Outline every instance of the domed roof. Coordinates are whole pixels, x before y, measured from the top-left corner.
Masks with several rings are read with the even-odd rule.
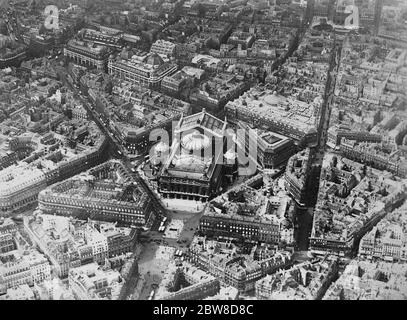
[[[151,53],[146,57],[144,62],[153,66],[159,66],[163,64],[164,62],[162,58],[157,54],[155,53]]]
[[[197,131],[195,131],[189,134],[188,134],[182,138],[181,143],[182,147],[187,150],[191,151],[192,150],[200,150],[205,149],[210,146],[210,138],[202,134]]]
[[[285,100],[285,98],[281,96],[275,91],[274,91],[272,95],[266,95],[263,100],[266,103],[273,106],[275,105],[282,104]]]

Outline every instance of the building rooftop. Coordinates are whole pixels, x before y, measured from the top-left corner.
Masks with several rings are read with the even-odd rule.
[[[192,128],[202,128],[206,130],[210,133],[218,137],[222,137],[227,124],[226,121],[221,121],[223,120],[218,119],[209,113],[204,110],[202,112],[182,118],[179,123],[177,127],[177,131],[186,131]]]
[[[68,41],[67,48],[71,49],[76,49],[88,51],[90,53],[98,55],[108,54],[108,52],[107,47],[106,47],[102,45],[98,45],[92,42],[83,41],[74,39],[72,39]]]
[[[258,117],[275,121],[279,121],[289,126],[292,126],[308,133],[311,132],[315,132],[317,127],[317,115],[318,111],[321,106],[321,100],[317,99],[312,103],[308,104],[304,102],[280,95],[274,92],[261,90],[258,88],[253,88],[237,99],[228,103],[226,107],[232,110],[237,109],[254,114]]]
[[[321,290],[327,283],[329,284],[337,270],[337,261],[335,257],[328,257],[327,259],[317,263],[306,262],[295,266],[290,269],[281,271],[261,279],[256,282],[256,296],[261,299],[274,300],[314,300],[321,297]]]
[[[261,191],[252,188],[243,184],[242,184],[213,199],[206,208],[203,217],[208,217],[210,216],[222,218],[233,219],[237,221],[247,221],[261,223],[270,223],[280,225],[284,219],[284,215],[290,203],[288,196],[282,197],[278,196],[268,197],[263,195]]]
[[[122,163],[116,160],[111,160],[107,162],[64,181],[53,185],[41,192],[40,195],[45,197],[49,196],[53,196],[61,198],[78,199],[93,201],[98,201],[107,205],[121,205],[143,207],[148,200],[147,196],[138,185],[135,184],[133,178],[127,171]]]
[[[121,278],[119,272],[114,270],[104,270],[96,263],[92,263],[70,269],[69,274],[69,279],[70,283],[75,283],[76,285],[80,285],[80,291],[85,292],[90,299],[101,299],[114,300],[118,299],[120,290],[124,282]],[[78,289],[74,289],[74,291]]]
[[[352,260],[338,280],[331,285],[324,296],[323,300],[406,300],[407,281],[406,274],[407,270],[405,264],[382,262],[372,262],[356,260]]]
[[[76,127],[73,131],[69,130],[71,134],[52,133],[56,143],[51,147],[47,144],[41,142],[43,137],[41,135],[29,133],[16,138],[22,141],[21,142],[34,149],[31,155],[27,157],[17,164],[14,164],[0,171],[0,179],[1,183],[0,190],[0,195],[6,195],[36,185],[45,184],[47,174],[73,161],[84,158],[100,149],[105,139],[97,126],[93,122],[85,121],[74,121],[63,123],[60,128],[63,130]],[[77,147],[73,149],[64,144],[69,139],[77,140]],[[83,138],[82,135],[87,135],[87,138]]]
[[[111,57],[111,63],[116,64],[125,68],[129,68],[139,70],[140,72],[144,72],[148,73],[150,77],[165,73],[168,69],[174,68],[175,65],[167,62],[164,62],[162,58],[156,53],[143,53],[142,56],[135,54],[127,57],[119,54],[116,58]]]
[[[396,203],[405,196],[406,192],[405,184],[396,179],[383,176],[382,172],[376,171],[368,167],[364,168],[362,165],[345,158],[338,157],[329,153],[325,155],[322,167],[321,177],[317,203],[314,215],[312,238],[318,239],[326,239],[353,243],[353,239],[360,231],[364,229],[365,224],[381,215],[391,209],[391,204]]]
[[[212,155],[212,137],[223,139],[227,123],[215,117],[203,110],[202,112],[181,118],[173,133],[174,138],[170,153],[163,167],[162,171],[162,175],[185,176],[196,179],[209,179],[212,175],[218,162],[214,157],[217,155]],[[220,152],[217,156],[220,157]]]

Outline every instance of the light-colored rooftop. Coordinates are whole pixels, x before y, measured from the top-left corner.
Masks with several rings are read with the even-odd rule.
[[[317,98],[315,101],[309,104],[305,102],[280,95],[274,92],[261,90],[254,88],[237,99],[227,104],[228,108],[236,108],[243,109],[248,113],[255,114],[259,117],[281,122],[298,129],[307,132],[311,132],[316,130],[317,120],[317,112],[321,106],[322,100]]]

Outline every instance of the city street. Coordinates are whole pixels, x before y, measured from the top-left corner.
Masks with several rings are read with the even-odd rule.
[[[73,91],[81,101],[88,112],[92,120],[96,122],[99,128],[101,129],[109,143],[109,151],[112,157],[116,158],[121,159],[129,171],[133,176],[138,183],[153,200],[153,205],[157,214],[165,214],[166,210],[159,201],[156,196],[150,189],[150,188],[139,176],[137,172],[132,170],[132,169],[136,168],[127,157],[127,152],[121,144],[116,140],[106,124],[100,119],[96,111],[90,105],[91,103],[88,98],[83,97],[79,90],[74,87],[67,81],[66,83]],[[140,163],[142,156],[138,157],[140,158],[136,158]]]
[[[162,256],[159,251],[164,247],[172,248],[173,252],[179,250],[186,252],[199,226],[199,220],[203,213],[193,213],[185,211],[168,211],[166,215],[168,219],[166,223],[167,228],[172,220],[183,220],[183,227],[178,238],[165,238],[164,233],[153,230],[142,234],[141,239],[140,239],[142,248],[139,257],[139,274],[138,283],[135,290],[136,292],[131,298],[141,300],[146,300],[149,296],[152,290],[161,282],[162,276],[171,260],[174,259],[172,256],[168,259],[157,258],[157,255]],[[135,294],[140,291],[140,295]]]
[[[299,251],[304,251],[308,250],[309,238],[311,234],[312,229],[313,217],[313,208],[302,208],[298,209],[294,219],[295,223],[299,227],[295,231],[295,236],[297,245]]]
[[[155,259],[159,249],[162,247],[154,242],[150,242],[145,244],[144,245],[138,261],[139,267],[139,280],[140,284],[137,285],[137,289],[140,290],[138,295],[137,300],[147,300],[152,290],[156,288],[160,283],[163,275],[170,261],[169,259]]]

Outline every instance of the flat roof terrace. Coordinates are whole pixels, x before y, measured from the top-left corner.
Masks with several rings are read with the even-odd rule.
[[[261,137],[268,143],[268,144],[273,145],[281,141],[283,139],[279,137],[278,137],[275,135],[271,133],[268,133]]]

